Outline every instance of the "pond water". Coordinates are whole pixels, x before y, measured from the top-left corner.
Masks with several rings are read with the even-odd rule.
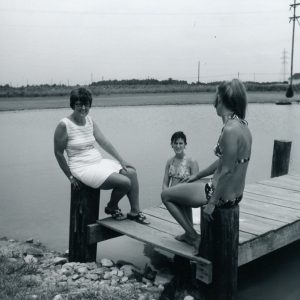
[[[22,240],[32,237],[40,240],[51,249],[62,251],[67,250],[68,243],[70,184],[58,166],[53,153],[53,134],[58,121],[70,113],[70,109],[50,109],[44,110],[0,112],[1,145],[0,150],[0,235]],[[213,149],[222,127],[221,121],[216,115],[212,105],[170,105],[168,106],[148,106],[93,108],[90,113],[105,135],[109,138],[125,159],[136,167],[139,175],[141,208],[146,208],[159,204],[163,174],[166,160],[173,155],[170,145],[170,136],[174,131],[183,130],[187,136],[187,153],[198,161],[200,168],[214,160]],[[271,170],[273,143],[275,139],[292,141],[290,171],[300,174],[300,138],[299,134],[300,120],[300,105],[249,104],[247,118],[253,136],[253,149],[247,177],[247,183],[269,178]],[[299,242],[277,252],[269,258],[249,264],[240,270],[239,299],[300,299],[299,281],[300,273]],[[121,259],[132,262],[140,267],[149,262],[158,268],[170,263],[170,258],[145,247],[142,243],[125,237],[122,237],[98,244],[98,258],[106,257],[115,260]],[[109,192],[101,192],[100,216],[103,216],[103,209],[108,200]],[[121,208],[126,211],[128,207],[128,199],[122,199]],[[261,265],[265,268],[264,272],[259,271]],[[282,263],[278,264],[278,256]],[[278,289],[284,290],[281,294]]]

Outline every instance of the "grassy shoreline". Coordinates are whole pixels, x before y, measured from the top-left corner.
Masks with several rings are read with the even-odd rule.
[[[195,92],[191,93],[179,92],[177,93],[151,93],[119,94],[94,96],[93,101],[93,107],[133,106],[160,105],[182,105],[205,104],[212,104],[214,100],[214,92]],[[56,96],[54,97],[4,97],[0,98],[0,111],[13,111],[24,110],[47,109],[69,108],[69,96]],[[250,92],[248,94],[248,99],[249,103],[273,103],[282,102],[284,103],[289,101],[294,102],[299,102],[300,100],[298,96],[291,99],[286,98],[284,91],[276,92],[267,91],[265,92]]]

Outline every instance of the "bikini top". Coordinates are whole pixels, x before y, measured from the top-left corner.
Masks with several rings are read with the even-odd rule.
[[[186,156],[184,156],[180,163],[179,163],[176,168],[175,164],[174,166],[175,156],[172,160],[170,164],[168,175],[172,178],[181,179],[185,178],[191,175],[190,170],[187,164],[187,160]]]
[[[217,144],[214,148],[214,153],[217,157],[222,158],[223,156],[223,152],[220,146],[220,144],[219,142],[223,132],[224,128],[226,124],[225,124],[222,129],[221,134],[218,140]],[[231,119],[231,120],[234,119],[238,120],[239,122],[245,125],[248,125],[247,121],[238,117],[236,114],[232,114],[229,118],[228,120]],[[247,158],[242,158],[237,160],[236,163],[239,164],[248,162],[250,159],[250,157],[245,157]]]

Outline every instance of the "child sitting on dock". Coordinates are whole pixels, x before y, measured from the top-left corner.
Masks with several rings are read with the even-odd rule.
[[[197,161],[191,158],[186,155],[185,150],[187,143],[186,135],[181,131],[176,131],[171,137],[171,147],[173,148],[175,155],[169,159],[166,164],[164,177],[163,182],[162,190],[168,189],[168,188],[179,184],[192,175],[197,174],[199,170],[199,167]],[[200,209],[198,208],[193,209],[184,205],[180,207],[185,214],[187,218],[191,224],[199,224],[200,218]],[[175,238],[181,241],[189,242],[190,241],[185,239],[186,235],[177,235]]]

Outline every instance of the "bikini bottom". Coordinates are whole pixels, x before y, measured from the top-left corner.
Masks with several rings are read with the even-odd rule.
[[[216,203],[216,207],[223,208],[231,208],[235,206],[242,200],[243,196],[243,194],[237,197],[232,200],[225,200],[221,198],[219,200],[217,204]],[[205,186],[205,192],[207,200],[208,201],[210,200],[215,190],[215,188],[210,180]]]

